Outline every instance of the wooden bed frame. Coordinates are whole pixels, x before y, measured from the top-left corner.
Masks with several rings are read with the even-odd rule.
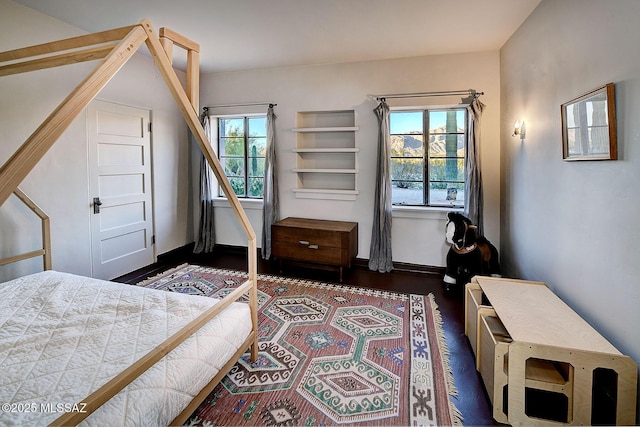
[[[0,53],[0,76],[20,73],[87,61],[101,60],[97,67],[69,95],[34,132],[0,169],[0,207],[13,193],[43,220],[43,249],[1,260],[0,265],[36,256],[44,256],[44,269],[51,269],[48,217],[17,187],[60,136],[144,42],[151,54],[198,144],[210,165],[248,239],[248,280],[237,289],[84,400],[87,413],[67,413],[54,421],[53,425],[76,425],[186,339],[203,325],[243,295],[248,292],[252,319],[252,330],[246,341],[213,379],[171,424],[183,424],[187,419],[248,348],[251,347],[251,358],[254,362],[258,357],[257,326],[257,250],[256,235],[209,142],[198,118],[199,102],[199,44],[163,27],[157,36],[149,21],[145,19],[134,25],[32,46]],[[172,67],[172,53],[174,44],[187,51],[186,92]]]

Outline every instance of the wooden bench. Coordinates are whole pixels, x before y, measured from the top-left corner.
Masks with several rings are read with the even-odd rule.
[[[476,356],[477,367],[482,377],[493,405],[493,416],[498,421],[511,424],[556,424],[560,425],[635,424],[638,368],[633,360],[619,351],[547,287],[545,283],[479,276],[475,276],[465,289],[465,330]]]

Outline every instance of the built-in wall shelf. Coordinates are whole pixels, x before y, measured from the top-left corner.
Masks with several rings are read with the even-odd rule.
[[[305,169],[299,168],[294,168],[292,172],[303,173],[311,173],[334,174],[354,174],[358,173],[358,169],[345,169],[329,168],[325,169],[317,168],[309,168]]]
[[[298,134],[296,148],[291,150],[297,154],[296,167],[291,170],[297,175],[297,184],[294,190],[296,197],[307,198],[347,200],[355,200],[357,193],[356,179],[359,171],[357,165],[357,154],[359,150],[355,143],[355,132],[360,129],[355,124],[355,110],[302,111],[297,114],[297,127],[291,130]]]
[[[308,132],[351,132],[359,130],[359,127],[355,126],[343,126],[339,127],[324,127],[302,128],[295,128],[291,131],[303,133]],[[306,112],[302,114],[307,114]]]
[[[298,188],[293,190],[297,198],[318,199],[350,200],[355,200],[357,195],[359,194],[359,190],[339,190],[317,189],[304,189]]]
[[[298,153],[354,153],[359,152],[359,148],[295,148],[291,151]]]

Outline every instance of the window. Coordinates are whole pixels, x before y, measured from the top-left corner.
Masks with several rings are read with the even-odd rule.
[[[465,156],[467,112],[465,108],[452,109],[398,111],[390,112],[391,171],[392,179],[392,204],[397,205],[450,207],[464,207]],[[427,140],[428,146],[424,147]]]
[[[266,116],[255,116],[253,117],[218,118],[218,154],[220,161],[234,191],[238,197],[257,198],[263,198],[265,156],[266,152]],[[224,194],[220,188],[220,195]]]

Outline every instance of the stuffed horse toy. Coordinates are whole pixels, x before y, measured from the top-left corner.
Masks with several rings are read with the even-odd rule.
[[[446,259],[447,265],[444,280],[445,289],[449,291],[456,285],[464,286],[474,275],[483,275],[500,276],[500,268],[497,249],[483,236],[477,235],[477,227],[473,225],[469,219],[460,213],[449,212],[446,227],[446,240],[451,246]]]

